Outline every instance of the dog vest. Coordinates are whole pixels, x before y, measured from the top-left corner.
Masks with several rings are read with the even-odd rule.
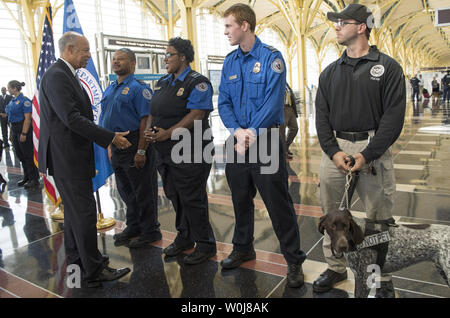
[[[360,244],[356,246],[357,250],[368,248],[375,250],[377,253],[376,263],[382,270],[385,263],[388,251],[390,238],[389,233],[389,227],[397,227],[393,218],[385,220],[375,220],[365,219],[366,224],[365,229],[365,236],[364,241]]]

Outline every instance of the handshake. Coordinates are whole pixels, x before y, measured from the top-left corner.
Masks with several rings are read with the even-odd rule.
[[[131,144],[128,140],[128,139],[123,136],[125,136],[129,134],[129,131],[125,131],[127,132],[115,132],[115,135],[112,141],[112,145],[113,144],[119,149],[125,149],[131,146]]]

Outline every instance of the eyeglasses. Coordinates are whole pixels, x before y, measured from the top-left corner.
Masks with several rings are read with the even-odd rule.
[[[358,25],[363,23],[355,22],[357,23],[342,21],[343,20],[338,20],[340,21],[334,22],[334,25],[339,27],[343,27],[347,25],[351,24]]]
[[[167,57],[167,59],[174,55],[178,55],[180,53],[172,53],[168,52],[164,55],[166,59]]]

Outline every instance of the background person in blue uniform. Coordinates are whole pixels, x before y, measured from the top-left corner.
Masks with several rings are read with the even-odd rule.
[[[24,179],[18,182],[18,186],[23,186],[28,189],[39,186],[39,173],[33,158],[33,140],[31,120],[32,110],[32,101],[20,92],[25,83],[13,80],[8,83],[8,91],[13,97],[9,104],[6,107],[6,112],[8,116],[8,119],[11,124],[11,139],[17,156],[21,162],[24,172]]]
[[[150,112],[150,102],[152,94],[148,86],[137,81],[134,76],[136,61],[135,53],[128,49],[124,48],[116,51],[113,56],[112,69],[117,75],[117,80],[110,85],[104,92],[102,100],[102,112],[100,122],[103,127],[114,132],[131,131],[126,137],[132,145],[126,149],[120,149],[111,144],[111,161],[115,174],[118,191],[127,207],[126,216],[126,229],[120,233],[114,236],[115,246],[126,245],[132,248],[140,247],[162,238],[157,217],[157,197],[158,193],[157,176],[153,146],[146,147],[147,143],[144,138],[144,132],[148,116]]]
[[[174,256],[195,246],[194,252],[183,259],[185,264],[198,264],[217,254],[214,234],[209,221],[208,199],[206,189],[206,184],[211,168],[211,162],[207,162],[201,154],[201,161],[193,160],[197,152],[202,151],[211,141],[195,140],[202,145],[199,149],[192,147],[188,162],[176,163],[171,155],[173,147],[177,144],[177,140],[171,140],[172,133],[177,132],[176,128],[184,128],[190,130],[191,145],[194,144],[194,121],[201,121],[202,131],[197,132],[200,138],[204,131],[209,128],[208,120],[209,114],[213,109],[212,98],[212,86],[207,78],[192,70],[189,65],[194,60],[194,50],[190,41],[178,37],[170,39],[166,50],[165,65],[166,69],[169,74],[160,79],[154,89],[154,95],[151,102],[151,113],[148,120],[148,128],[146,132],[146,138],[149,142],[153,142],[157,151],[157,167],[162,179],[165,194],[171,201],[176,213],[176,228],[178,232],[173,244],[164,249],[166,256]]]
[[[283,110],[286,83],[285,64],[280,52],[262,43],[254,32],[256,25],[255,13],[249,6],[242,4],[235,4],[225,11],[225,34],[232,45],[239,45],[238,49],[230,53],[225,60],[219,90],[219,114],[225,126],[230,129],[234,129],[234,135],[229,137],[236,139],[235,150],[238,154],[248,156],[248,150],[258,138],[252,129],[278,127],[284,123]],[[239,163],[229,162],[227,157],[226,172],[227,180],[231,190],[236,220],[233,242],[233,252],[221,262],[222,268],[229,269],[238,267],[242,262],[256,258],[253,245],[254,225],[254,198],[258,189],[269,213],[276,235],[280,242],[281,251],[288,264],[287,283],[289,287],[298,287],[304,284],[302,265],[307,256],[300,249],[300,237],[294,208],[288,189],[288,177],[286,168],[284,143],[279,135],[278,142],[278,152],[279,167],[274,174],[264,174],[260,172],[262,164],[259,157],[257,163]]]

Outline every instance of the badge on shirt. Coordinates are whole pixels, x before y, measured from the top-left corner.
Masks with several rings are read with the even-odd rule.
[[[152,95],[150,91],[148,89],[144,89],[142,92],[143,97],[148,100],[151,100],[152,99]]]
[[[272,63],[271,66],[272,70],[277,73],[282,73],[284,70],[284,65],[281,59],[280,58],[276,58]]]
[[[124,95],[127,95],[129,91],[129,87],[125,87],[122,91],[123,96]]]
[[[382,65],[376,65],[371,68],[370,73],[372,76],[377,78],[382,76],[384,74],[385,70],[384,66]]]
[[[233,75],[229,77],[229,80],[233,80],[237,78],[237,75]]]
[[[257,74],[258,73],[261,71],[261,66],[260,62],[256,62],[253,69],[253,73]]]
[[[19,99],[18,102],[17,100],[15,104],[19,104],[20,103]]]
[[[178,91],[176,95],[178,96],[182,96],[184,92],[184,88],[182,86]]]
[[[206,92],[208,90],[208,86],[206,82],[203,82],[198,84],[194,87],[199,91],[202,92]]]
[[[24,104],[25,107],[30,107],[31,106],[31,102],[29,101],[25,101]]]

